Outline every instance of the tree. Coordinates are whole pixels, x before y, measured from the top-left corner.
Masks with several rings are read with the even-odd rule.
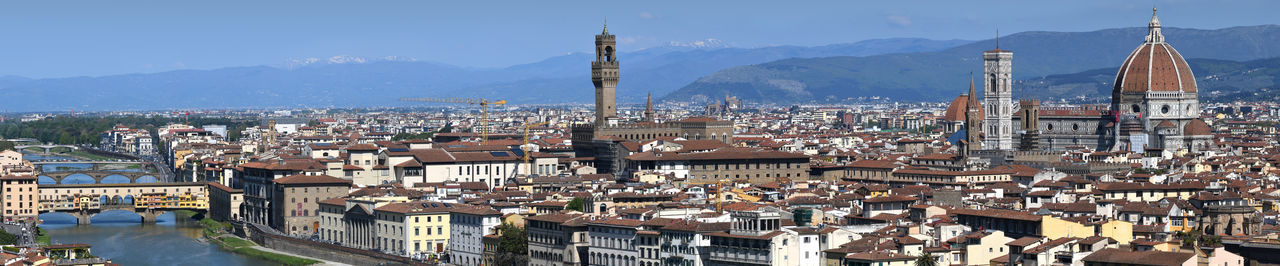
[[[499,251],[495,258],[495,265],[524,265],[528,263],[527,252],[527,231],[525,228],[516,226],[509,223],[503,223],[498,229],[501,235],[499,239]]]
[[[937,266],[937,259],[925,252],[923,252],[915,259],[914,266]]]
[[[569,202],[566,206],[566,209],[571,210],[575,210],[581,212],[585,212],[584,207],[584,199],[579,197],[575,197],[574,199]]]
[[[0,140],[0,151],[9,150],[17,150],[15,149],[15,145],[13,142]]]
[[[2,230],[0,230],[0,245],[12,245],[17,244],[17,236],[14,235],[9,233]]]

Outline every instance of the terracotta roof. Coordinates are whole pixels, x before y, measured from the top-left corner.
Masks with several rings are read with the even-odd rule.
[[[1191,70],[1182,56],[1168,44],[1163,42],[1155,43],[1149,42],[1141,45],[1131,53],[1123,63],[1116,77],[1113,92],[1136,92],[1159,91],[1173,92],[1178,91],[1193,93],[1197,92],[1197,85]]]
[[[913,260],[917,257],[893,252],[883,251],[869,251],[867,252],[854,253],[846,256],[846,259],[865,261],[898,261]]]
[[[240,189],[234,189],[221,184],[216,182],[207,182],[210,187],[218,189],[229,193],[242,192],[242,190]],[[5,178],[0,178],[0,179],[4,179]]]
[[[273,182],[280,184],[343,184],[350,185],[353,181],[326,175],[293,175],[273,180]]]
[[[346,202],[346,198],[338,197],[337,198],[333,198],[319,201],[320,202],[316,202],[320,204],[332,205],[341,206],[345,206]]]
[[[407,214],[438,213],[449,212],[461,206],[456,204],[436,202],[418,201],[409,201],[411,202],[391,203],[375,208],[375,211],[389,212]]]
[[[969,96],[967,95],[961,95],[957,97],[951,102],[946,110],[945,114],[942,118],[942,120],[951,121],[964,121],[966,117],[964,117],[968,107],[968,100]],[[979,121],[985,117],[985,112],[984,108],[979,108]]]
[[[1041,216],[1021,211],[1017,211],[993,209],[980,210],[964,209],[959,209],[949,212],[949,214],[975,216],[1018,220],[1039,222],[1042,218]]]
[[[773,150],[764,150],[745,148],[723,148],[712,151],[697,153],[691,153],[685,154],[669,152],[647,152],[634,154],[626,157],[626,159],[636,161],[665,161],[720,160],[738,159],[742,160],[751,159],[808,159],[809,156],[798,153],[792,153]]]
[[[1184,128],[1184,134],[1189,135],[1212,135],[1212,131],[1206,123],[1200,119],[1192,119]]]
[[[900,195],[888,195],[884,196],[869,198],[864,200],[864,202],[869,203],[892,202],[899,202],[914,201],[918,199],[910,196]]]
[[[1097,251],[1083,258],[1082,261],[1103,264],[1138,265],[1181,265],[1188,260],[1195,256],[1195,253],[1168,252],[1156,251],[1132,251],[1113,248],[1109,248]]]

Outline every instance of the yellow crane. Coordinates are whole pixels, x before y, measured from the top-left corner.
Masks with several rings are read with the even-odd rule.
[[[500,100],[492,101],[481,98],[437,98],[421,97],[415,98],[405,97],[399,99],[399,101],[412,102],[452,103],[459,103],[476,105],[480,105],[482,113],[481,124],[481,144],[483,145],[487,144],[488,138],[488,113],[487,109],[489,105],[503,105],[508,102],[505,100]]]
[[[524,152],[523,160],[531,176],[534,172],[530,160],[531,156],[530,151],[528,147],[529,143],[529,131],[531,127],[535,127],[545,125],[546,125],[550,122],[539,122],[541,123],[529,124],[524,125],[524,133],[523,137],[524,145],[521,146],[521,148]]]
[[[720,179],[716,181],[717,187],[717,192],[716,205],[715,204],[717,216],[718,215],[723,213],[722,205],[724,198],[724,186],[726,182],[731,181],[727,179]]]

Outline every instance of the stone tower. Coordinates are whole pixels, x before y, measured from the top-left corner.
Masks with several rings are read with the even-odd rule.
[[[651,94],[647,95],[646,105],[645,109],[644,114],[645,121],[650,122],[654,122],[655,120],[655,112],[653,106]]]
[[[984,145],[990,149],[1010,150],[1014,148],[1013,140],[1012,115],[1014,108],[1012,101],[1012,52],[998,48],[998,35],[996,49],[983,52],[984,66],[984,97],[986,113],[984,132],[986,137]]]
[[[968,94],[967,103],[967,109],[965,115],[965,119],[966,141],[962,156],[969,156],[973,151],[982,150],[983,146],[982,138],[979,133],[983,127],[981,126],[982,122],[981,106],[977,100],[974,83],[971,76],[971,81]]]
[[[1019,149],[1024,151],[1035,150],[1039,149],[1039,117],[1038,110],[1040,107],[1040,100],[1021,100],[1019,111],[1021,119],[1021,141]]]
[[[596,124],[603,126],[616,125],[617,121],[616,98],[616,87],[620,77],[619,66],[619,62],[617,61],[615,36],[609,34],[606,24],[601,34],[595,36],[596,59],[591,63],[592,69],[592,79],[595,89],[596,119]]]

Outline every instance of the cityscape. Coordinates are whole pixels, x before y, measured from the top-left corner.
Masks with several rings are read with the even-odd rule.
[[[91,49],[121,49],[106,61],[51,67],[39,60],[96,60],[72,55],[1,53],[0,85],[0,248],[4,265],[615,265],[632,266],[797,265],[860,266],[1010,265],[1280,265],[1280,92],[1280,28],[1260,13],[1280,6],[1266,1],[1155,2],[1085,1],[1070,3],[937,3],[929,8],[900,3],[738,3],[512,3],[506,7],[456,3],[273,3],[255,7],[267,13],[299,8],[293,15],[264,15],[235,6],[167,4],[120,13],[138,20],[101,20],[93,5],[73,7],[57,18],[48,6],[17,4],[0,13],[0,22],[37,18],[8,31],[19,40],[0,49],[33,48],[27,27],[94,29],[123,27]],[[393,55],[297,56],[342,50],[384,51]],[[686,33],[713,29],[732,39],[687,40]],[[260,39],[262,50],[229,44],[218,38]],[[333,36],[288,40],[326,24]],[[160,40],[160,44],[125,49],[114,46]],[[279,65],[245,58],[289,58]],[[141,8],[144,4],[126,1],[112,8]],[[187,19],[156,13],[182,9]],[[422,37],[398,32],[423,26]],[[182,50],[156,47],[190,41]],[[152,64],[178,57],[191,63]],[[1045,12],[1044,17],[998,11]],[[511,37],[489,29],[512,27]]]

